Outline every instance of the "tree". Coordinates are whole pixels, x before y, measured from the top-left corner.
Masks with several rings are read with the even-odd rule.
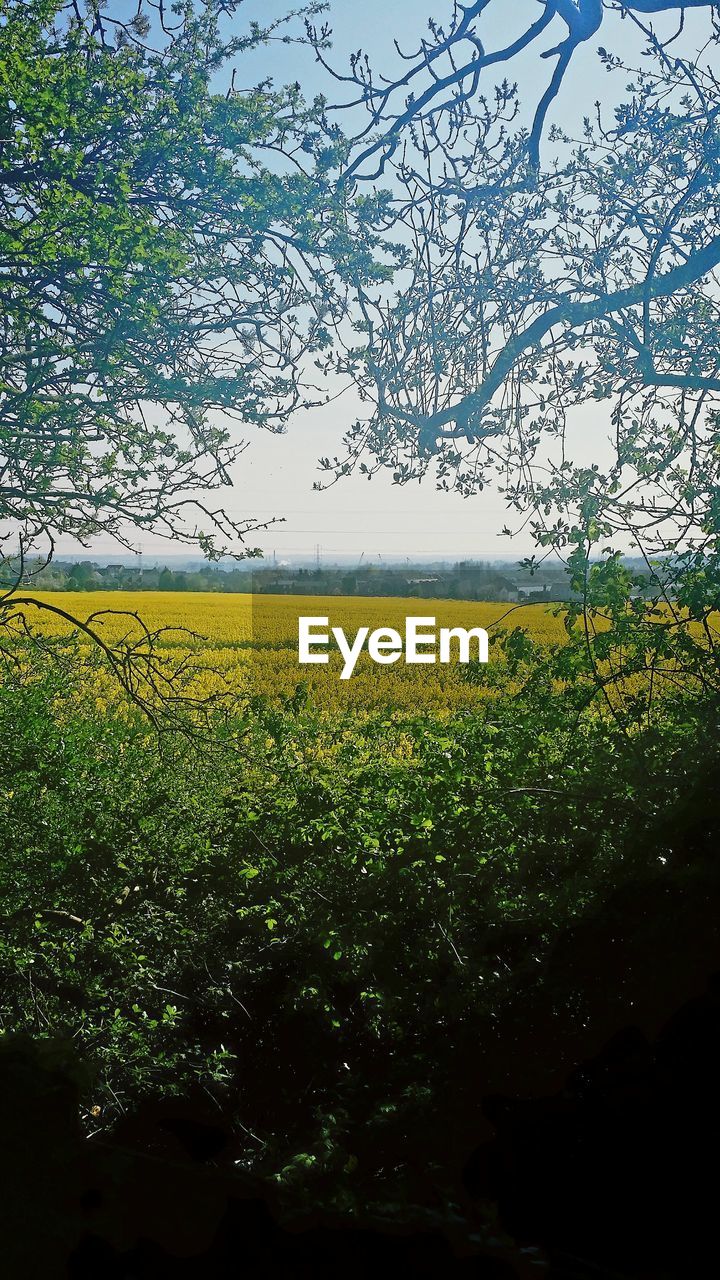
[[[579,537],[592,543],[618,532],[640,541],[644,555],[685,541],[708,550],[715,546],[714,498],[718,483],[715,399],[720,389],[717,207],[720,200],[720,86],[711,61],[720,37],[717,6],[698,3],[601,4],[598,0],[542,0],[532,22],[503,48],[492,48],[483,27],[499,5],[488,1],[454,8],[446,26],[433,19],[417,51],[401,54],[402,75],[378,75],[359,53],[342,81],[352,92],[339,107],[353,121],[358,108],[369,112],[369,124],[356,132],[343,180],[352,189],[384,182],[392,189],[385,231],[403,242],[408,254],[393,288],[355,286],[362,340],[344,354],[343,366],[359,383],[369,411],[347,434],[347,452],[323,463],[331,475],[390,468],[398,484],[433,473],[440,485],[469,495],[498,482],[523,522],[530,518],[540,543],[561,548]],[[609,85],[605,105],[564,106],[562,128],[548,116],[578,47],[623,18],[638,40],[624,60],[601,46],[597,55]],[[527,103],[515,84],[491,78],[532,49],[555,61],[555,71],[540,98]],[[678,45],[689,9],[698,10],[695,32]],[[602,441],[588,447],[587,431],[603,413]],[[336,75],[319,43],[329,31],[311,32],[326,68]],[[677,29],[657,28],[651,14],[676,19]],[[552,46],[550,26],[565,36]]]
[[[432,16],[427,23],[427,34],[419,39],[416,50],[405,52],[400,41],[393,42],[403,64],[401,74],[375,74],[367,56],[360,49],[351,59],[349,72],[338,72],[324,54],[332,30],[328,23],[317,29],[307,18],[308,36],[327,72],[353,96],[342,104],[363,107],[370,119],[357,138],[358,144],[345,170],[345,180],[373,180],[380,177],[406,143],[410,127],[432,136],[450,114],[461,127],[465,109],[484,94],[488,76],[509,67],[511,75],[520,55],[528,50],[537,51],[542,59],[556,59],[542,94],[530,107],[530,123],[525,135],[525,162],[531,173],[540,167],[540,150],[548,115],[579,47],[598,35],[612,12],[629,19],[646,35],[656,41],[654,30],[645,26],[645,19],[668,14],[676,20],[681,34],[688,11],[703,10],[709,15],[717,34],[718,5],[708,0],[538,0],[538,6],[520,2],[511,15],[498,0],[477,0],[466,5],[455,3],[449,7],[446,23]],[[488,48],[484,25],[496,18],[503,21],[503,36],[507,39],[513,20],[518,27],[507,43]],[[561,36],[555,46],[541,47],[551,40],[551,32]]]
[[[84,561],[84,562],[73,564],[68,576],[68,584],[71,590],[87,590],[91,588],[97,580],[97,576],[94,567],[90,562]]]
[[[25,629],[28,598],[10,594],[25,577],[26,558],[44,545],[49,560],[58,537],[68,535],[85,543],[103,533],[127,548],[146,530],[195,545],[210,557],[239,548],[255,526],[213,503],[213,492],[230,484],[230,468],[245,446],[230,434],[233,422],[281,432],[292,410],[317,398],[306,379],[314,354],[326,348],[339,313],[336,283],[349,273],[376,276],[369,220],[356,217],[351,240],[345,215],[347,196],[332,187],[333,139],[323,123],[321,103],[304,104],[298,87],[235,89],[237,58],[284,28],[280,21],[225,38],[220,17],[235,14],[235,0],[182,1],[170,11],[142,4],[133,18],[90,0],[2,0],[0,7],[0,272],[4,299],[0,336],[0,569],[0,625]]]
[[[228,420],[280,430],[293,408],[309,398],[300,373],[303,358],[326,344],[335,302],[324,281],[330,263],[339,269],[362,258],[362,241],[348,242],[341,205],[321,164],[279,172],[274,153],[298,150],[313,162],[321,148],[317,106],[305,107],[298,91],[216,89],[222,68],[268,36],[268,29],[223,41],[217,14],[235,5],[181,6],[171,34],[157,52],[146,41],[149,24],[142,14],[124,27],[90,2],[82,20],[76,6],[42,0],[4,3],[0,45],[3,153],[0,162],[0,269],[4,295],[0,398],[2,478],[0,517],[20,528],[26,549],[41,537],[112,535],[127,546],[134,531],[151,529],[217,553],[219,540],[246,534],[248,525],[206,505],[212,490],[228,483],[228,469],[242,446],[230,442]]]

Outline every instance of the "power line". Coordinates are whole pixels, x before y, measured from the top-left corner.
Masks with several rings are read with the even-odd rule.
[[[375,516],[376,515],[396,515],[400,518],[405,516],[422,517],[433,515],[444,516],[443,512],[435,509],[405,510],[397,506],[384,508],[342,508],[342,514]],[[281,508],[283,515],[292,514],[292,515],[319,514],[318,506],[292,509],[285,507]],[[241,505],[243,510],[249,514],[260,515],[267,514],[267,506],[261,509],[244,507],[241,503],[232,505]],[[489,510],[506,511],[505,504],[494,505],[483,503],[482,509],[484,513]],[[458,509],[450,513],[455,515],[464,514],[470,514],[466,506],[464,509]],[[330,508],[325,514],[331,515],[340,513]]]
[[[499,554],[496,550],[478,551],[476,547],[455,548],[421,550],[416,548],[386,550],[381,553],[371,552],[373,556],[381,554],[384,561],[405,560],[420,557],[432,557],[437,560],[447,560],[454,557],[479,559],[497,561],[504,560],[513,561],[525,554],[520,548],[514,553]],[[350,557],[360,554],[363,549],[356,546],[342,547],[330,547],[322,545],[322,555],[337,554]],[[317,559],[317,543],[310,547],[294,547],[281,554],[289,557],[304,555],[311,559]],[[182,553],[174,553],[176,558]]]
[[[374,525],[359,529],[343,527],[339,528],[319,528],[267,529],[259,528],[252,530],[248,530],[246,536],[255,533],[260,534],[264,533],[269,538],[278,535],[288,537],[299,535],[321,534],[366,536],[411,536],[432,534],[432,536],[465,536],[471,538],[482,532],[486,534],[493,531],[459,530],[455,528],[446,530],[430,530],[426,527],[419,529],[415,529],[404,527],[396,529],[379,529]]]

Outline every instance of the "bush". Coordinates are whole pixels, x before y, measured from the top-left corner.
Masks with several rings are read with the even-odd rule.
[[[573,686],[550,693],[542,679],[450,722],[388,715],[356,724],[319,722],[302,699],[278,708],[265,703],[203,750],[177,739],[158,741],[142,719],[111,711],[102,720],[50,672],[32,682],[9,682],[0,692],[2,840],[0,870],[4,915],[0,960],[4,1028],[74,1039],[93,1074],[83,1104],[89,1129],[108,1128],[149,1098],[211,1095],[225,1119],[237,1161],[301,1194],[343,1205],[418,1194],[410,1167],[442,1184],[452,1128],[471,1133],[480,1071],[488,1071],[488,1043],[502,1030],[520,1052],[529,998],[550,1025],[560,1005],[567,1035],[578,1033],[592,1015],[589,993],[554,968],[555,948],[624,885],[672,883],[686,875],[688,815],[702,811],[718,768],[713,705],[690,699],[665,700],[661,719],[628,733],[610,717],[579,713]]]

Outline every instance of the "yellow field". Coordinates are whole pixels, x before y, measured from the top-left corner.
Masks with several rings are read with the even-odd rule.
[[[440,712],[470,707],[487,694],[487,689],[468,685],[458,664],[410,666],[400,661],[391,666],[377,666],[364,651],[350,680],[340,681],[341,655],[332,652],[329,666],[299,666],[297,652],[297,621],[300,614],[330,617],[330,626],[341,626],[351,639],[359,627],[393,627],[403,633],[406,615],[434,616],[439,626],[482,626],[491,631],[497,627],[525,626],[534,639],[550,643],[563,641],[563,620],[543,604],[515,607],[500,603],[444,601],[392,598],[290,596],[234,594],[153,592],[38,593],[37,598],[84,621],[99,611],[122,611],[122,615],[98,615],[93,624],[108,643],[126,637],[130,642],[141,639],[141,627],[132,614],[137,613],[151,632],[170,627],[157,638],[170,660],[186,664],[188,688],[197,694],[226,689],[241,699],[257,694],[273,699],[292,696],[300,682],[306,684],[309,701],[321,712],[430,709]],[[28,623],[52,636],[70,636],[70,624],[49,612],[25,608]],[[95,695],[100,707],[111,694],[99,676]],[[91,652],[89,642],[80,634],[75,642],[84,654]]]

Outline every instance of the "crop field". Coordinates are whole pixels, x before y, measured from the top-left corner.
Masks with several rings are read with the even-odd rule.
[[[328,617],[330,626],[341,626],[351,639],[360,627],[392,627],[403,633],[406,616],[436,617],[436,626],[484,627],[492,634],[501,628],[524,627],[535,641],[558,644],[564,637],[563,621],[556,607],[537,604],[518,607],[501,603],[424,600],[397,598],[287,596],[175,592],[38,592],[38,599],[81,620],[96,614],[94,625],[106,641],[141,641],[140,619],[157,637],[157,643],[174,665],[184,664],[187,690],[197,695],[225,690],[241,699],[260,695],[272,700],[292,697],[300,684],[307,699],[320,714],[331,716],[337,712],[424,709],[446,714],[472,706],[493,691],[493,648],[483,682],[468,680],[468,668],[454,661],[447,665],[375,665],[364,650],[349,681],[340,681],[341,656],[335,648],[327,665],[298,665],[297,643],[299,615]],[[69,622],[44,610],[24,609],[28,623],[61,641],[73,634]],[[113,694],[98,671],[96,694],[101,705]],[[73,642],[89,655],[92,646],[80,633]]]

